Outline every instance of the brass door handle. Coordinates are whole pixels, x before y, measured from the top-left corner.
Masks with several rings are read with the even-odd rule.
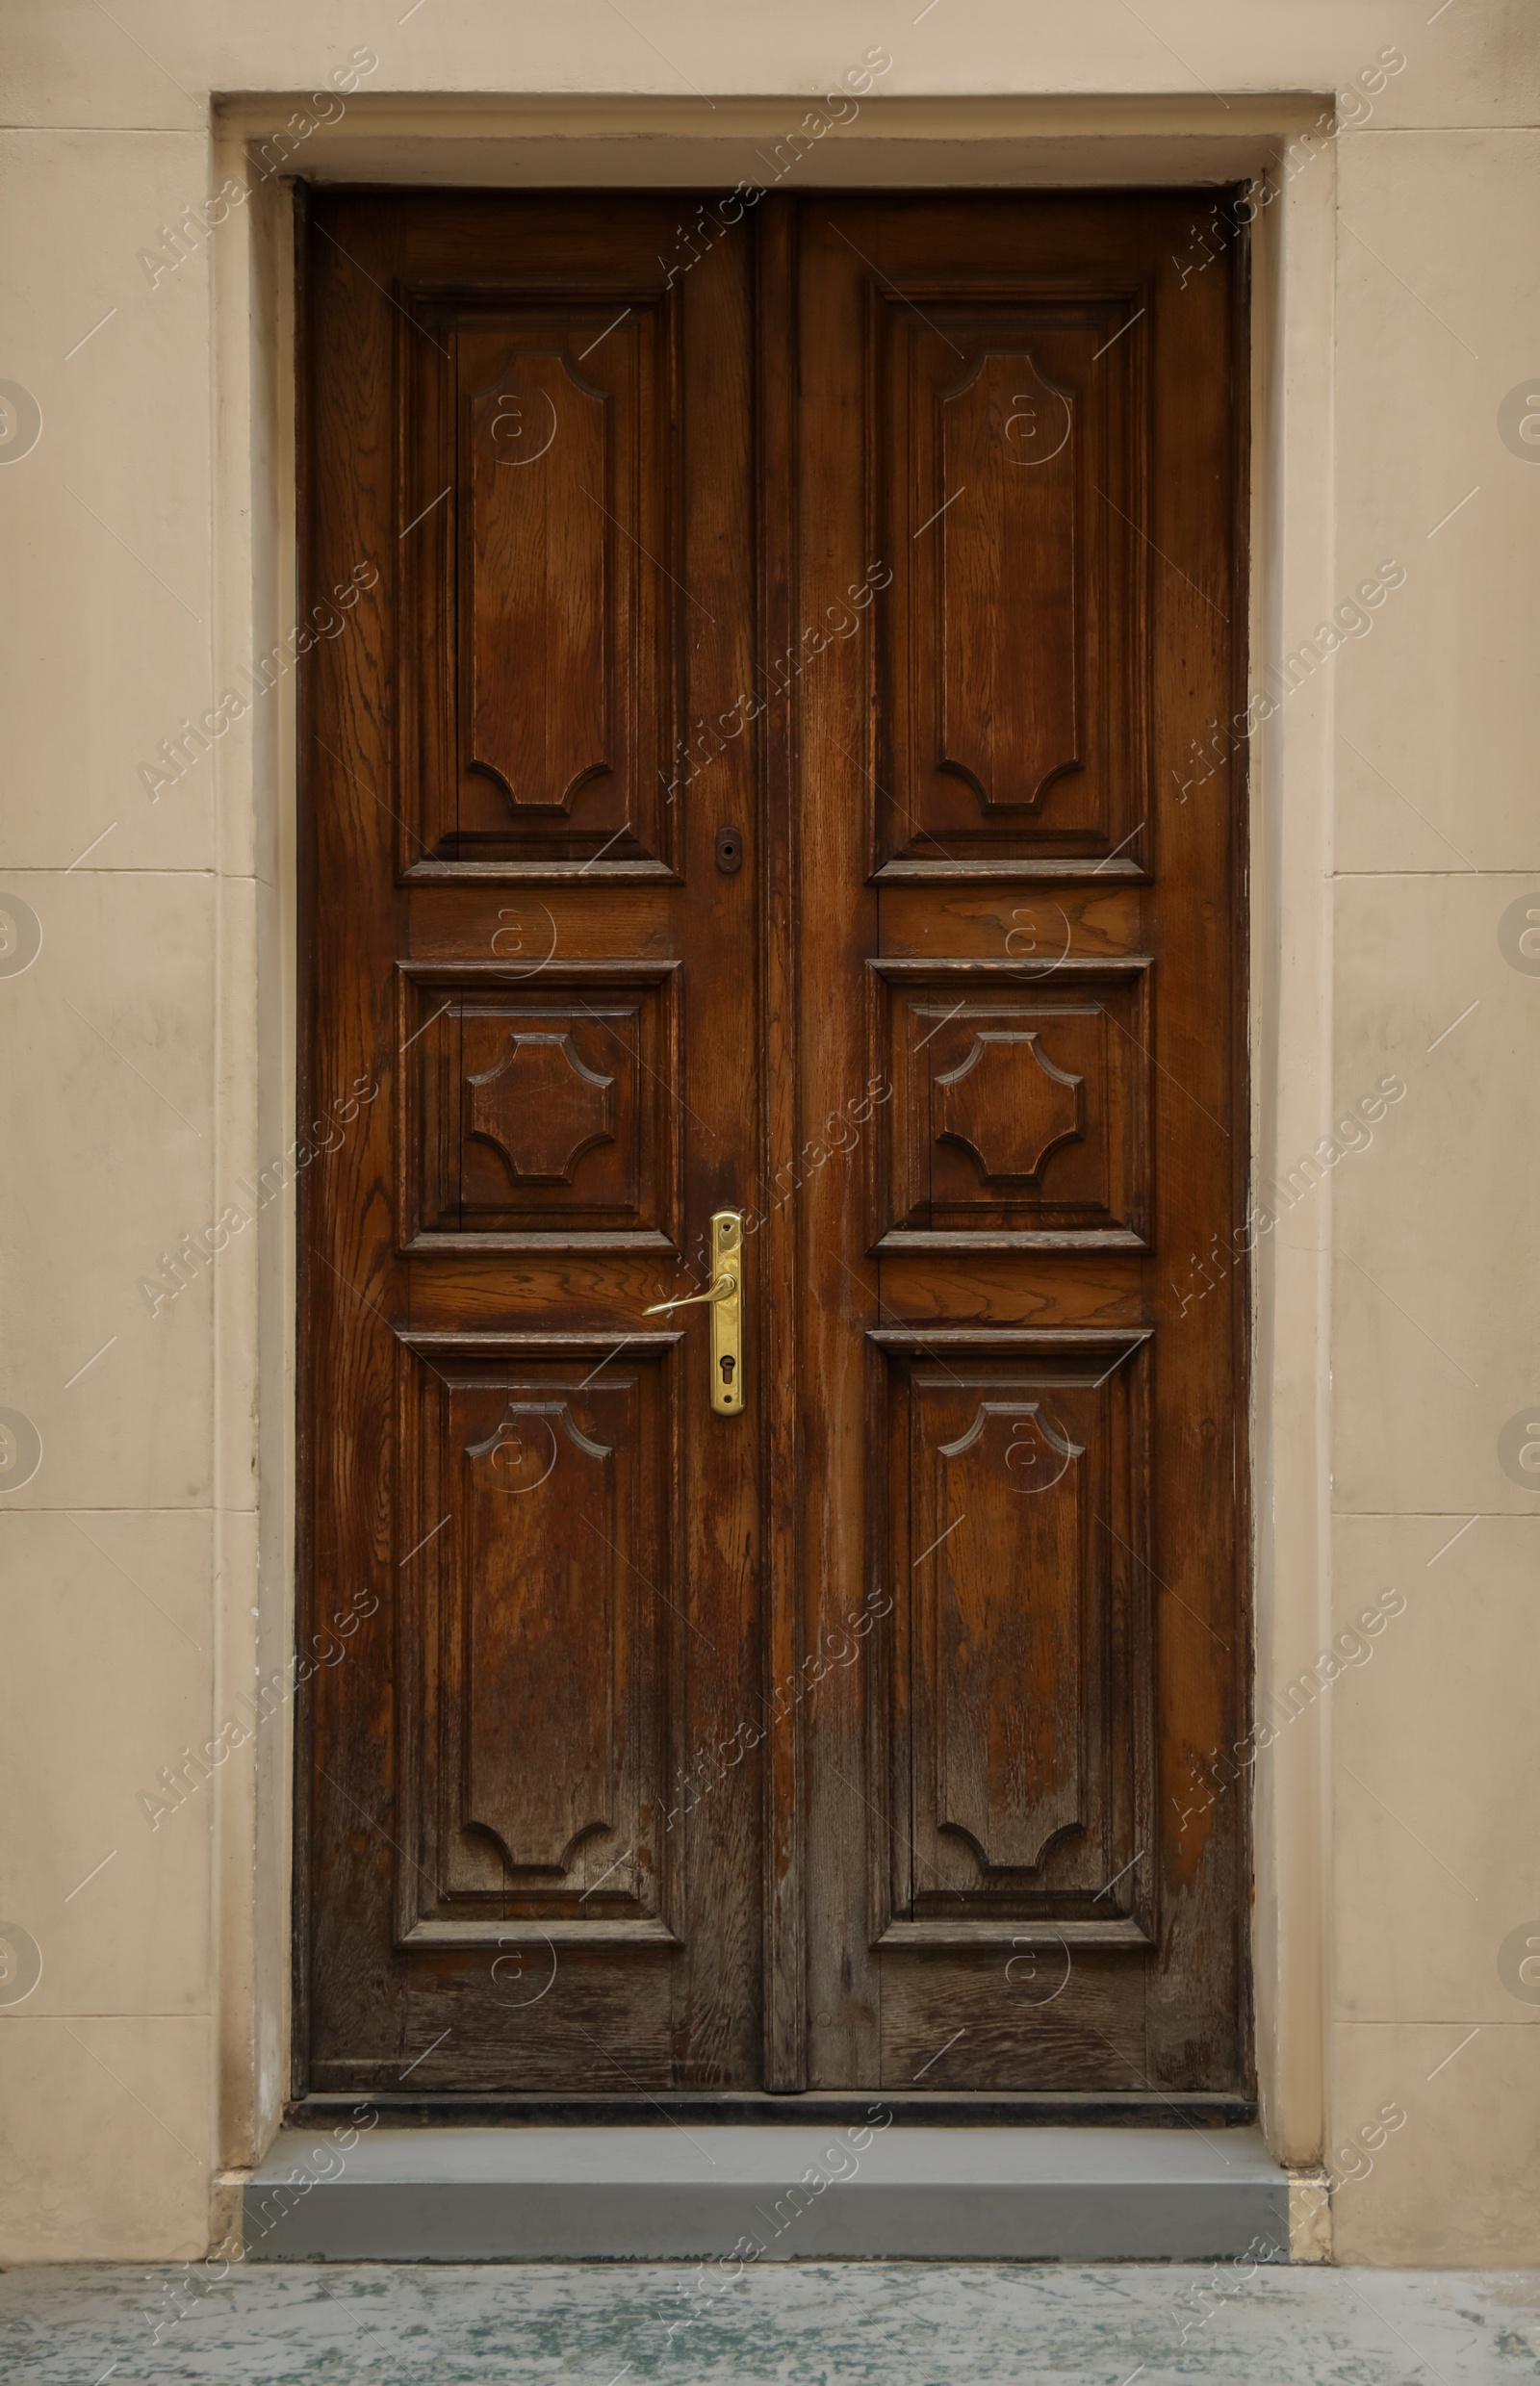
[[[643,1315],[664,1314],[684,1306],[703,1304],[711,1306],[711,1363],[710,1402],[715,1413],[732,1416],[742,1414],[744,1397],[741,1338],[741,1268],[742,1218],[739,1212],[726,1210],[713,1213],[710,1222],[713,1279],[706,1292],[653,1305]]]
[[[737,1291],[737,1279],[731,1275],[723,1275],[705,1293],[651,1305],[643,1311],[643,1315],[666,1314],[683,1306],[702,1304],[714,1304],[724,1300]]]

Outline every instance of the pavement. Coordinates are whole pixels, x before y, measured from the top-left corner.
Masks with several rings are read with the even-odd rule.
[[[681,2263],[63,2266],[0,2273],[0,2377],[11,2386],[1502,2386],[1540,2380],[1540,2271],[1427,2271],[1265,2266],[1235,2261],[1219,2264],[787,2263],[762,2267]]]

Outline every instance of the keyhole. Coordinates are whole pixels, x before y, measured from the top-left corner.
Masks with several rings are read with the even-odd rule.
[[[741,832],[734,827],[723,827],[717,834],[715,841],[715,858],[718,870],[725,875],[734,875],[742,865],[744,849]]]
[[[725,1385],[731,1387],[736,1364],[735,1359],[731,1355],[723,1355],[719,1362],[722,1377]],[[732,1396],[730,1388],[724,1395],[725,1401],[731,1401]]]

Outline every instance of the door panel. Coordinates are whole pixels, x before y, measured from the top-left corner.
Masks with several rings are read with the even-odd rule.
[[[1100,1565],[1097,1538],[1104,1530],[1132,1552],[1146,1532],[1142,1488],[1147,1446],[1147,1333],[1084,1328],[1019,1334],[991,1329],[875,1329],[868,1338],[886,1380],[877,1387],[886,1440],[874,1454],[879,1575],[893,1586],[894,1621],[876,1683],[878,1714],[891,1717],[885,1863],[889,1900],[873,1919],[877,1946],[1012,1946],[1022,1917],[1071,1927],[1076,1943],[1152,1944],[1151,1876],[1130,1886],[1125,1919],[1096,1902],[1107,1879],[1135,1867],[1148,1846],[1152,1812],[1148,1568],[1123,1581]]]
[[[1192,1765],[1241,1735],[1247,1647],[1245,1287],[1178,1296],[1209,1236],[1245,1213],[1244,783],[1227,766],[1189,804],[1181,759],[1242,684],[1244,290],[1233,259],[1180,283],[1183,195],[765,199],[680,273],[675,197],[340,193],[315,201],[307,248],[306,577],[320,595],[370,558],[379,585],[305,661],[302,1116],[356,1078],[382,1090],[300,1192],[300,1584],[307,1629],[357,1580],[380,1602],[302,1707],[298,2069],[311,2091],[602,2100],[765,2091],[1082,2096],[1086,2111],[1246,2102],[1248,1870],[1240,1786],[1195,1812]],[[646,1310],[709,1289],[708,1220],[722,1207],[744,1213],[742,1413],[712,1414],[707,1309]]]
[[[925,862],[1091,857],[1130,874],[1139,866],[1137,797],[1145,776],[1149,697],[1142,514],[1145,511],[1146,345],[1136,335],[1106,351],[1132,316],[1143,283],[1112,262],[1085,288],[1063,258],[1035,273],[1014,242],[991,274],[965,245],[943,260],[936,243],[914,248],[915,269],[893,280],[863,243],[873,216],[809,215],[808,271],[815,287],[825,252],[866,321],[870,369],[862,409],[873,491],[870,548],[896,562],[891,606],[877,654],[881,694],[878,848],[884,875],[899,876]]]
[[[670,1703],[685,1671],[674,1615],[648,1588],[672,1575],[676,1334],[636,1336],[617,1360],[613,1335],[543,1338],[475,1333],[410,1334],[402,1339],[400,1463],[405,1527],[423,1552],[400,1587],[401,1816],[420,1861],[398,1868],[401,1943],[467,1947],[513,1943],[508,1919],[533,1919],[573,1946],[678,1941],[663,1917],[673,1907],[679,1846],[667,1829]]]
[[[670,1091],[680,1076],[679,962],[670,961],[557,960],[537,911],[530,933],[531,960],[400,962],[398,1145],[403,1171],[399,1192],[404,1248],[409,1254],[638,1250],[669,1255],[681,1249],[682,1114]],[[525,937],[503,924],[496,936],[522,946]]]
[[[868,1240],[880,1253],[1145,1249],[1149,1142],[1149,957],[1059,957],[1050,973],[1035,975],[1012,959],[931,961],[884,955],[866,963],[873,1009],[872,1068],[894,1088],[873,1134],[873,1180],[878,1198]]]
[[[378,591],[308,662],[304,707],[305,1116],[359,1075],[383,1090],[300,1194],[302,1584],[315,1617],[359,1578],[380,1602],[341,1663],[310,1686],[303,1743],[306,2080],[313,2091],[611,2093],[758,2083],[762,2043],[759,1758],[744,1755],[727,1794],[692,1804],[690,1783],[757,1700],[762,1669],[757,1425],[709,1412],[702,1309],[644,1321],[646,1307],[703,1285],[696,1249],[710,1212],[752,1187],[763,1090],[755,943],[760,896],[754,748],[742,738],[712,757],[711,809],[679,801],[680,753],[696,715],[717,717],[750,685],[753,617],[741,577],[755,531],[751,252],[724,250],[672,291],[658,284],[678,208],[493,197],[328,195],[314,202],[308,252],[307,577],[321,590],[371,557]],[[740,830],[740,868],[721,874],[712,844],[722,820]],[[758,1320],[750,1307],[746,1365],[758,1368]]]
[[[695,504],[703,500],[701,425],[691,407],[688,467],[676,395],[705,399],[711,367],[684,350],[684,323],[711,295],[659,294],[654,266],[633,237],[608,261],[591,238],[579,255],[574,218],[566,240],[517,263],[478,303],[445,303],[445,285],[487,283],[487,251],[403,279],[419,335],[403,318],[397,344],[404,385],[402,516],[417,543],[402,582],[403,651],[419,663],[403,683],[402,748],[415,764],[405,815],[412,872],[518,860],[522,872],[558,876],[573,859],[611,878],[671,874],[679,812],[667,801],[683,662],[695,626],[714,627],[702,599],[682,600],[676,574],[686,545],[684,474]]]
[[[818,620],[852,565],[880,554],[894,574],[871,626],[805,677],[800,710],[802,1138],[874,1074],[891,1086],[856,1167],[828,1166],[806,1187],[799,1320],[808,1494],[804,1581],[807,1644],[816,1649],[874,1584],[893,1598],[892,1623],[863,1671],[843,1673],[806,1738],[811,2085],[860,2078],[898,2091],[1053,2089],[1144,2095],[1245,2084],[1244,1801],[1236,1794],[1179,1828],[1192,1757],[1238,1739],[1245,1643],[1244,1319],[1234,1279],[1195,1310],[1169,1291],[1175,1264],[1245,1208],[1240,790],[1202,811],[1180,801],[1176,762],[1210,718],[1233,709],[1238,641],[1239,292],[1217,275],[1182,291],[1170,260],[1179,201],[808,201],[799,221],[802,610]]]

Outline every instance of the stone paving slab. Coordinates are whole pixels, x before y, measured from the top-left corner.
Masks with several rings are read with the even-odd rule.
[[[1512,2386],[1540,2378],[1540,2273],[1152,2266],[794,2264],[732,2274],[699,2265],[394,2265],[247,2267],[59,2267],[0,2274],[0,2378],[16,2386]]]

